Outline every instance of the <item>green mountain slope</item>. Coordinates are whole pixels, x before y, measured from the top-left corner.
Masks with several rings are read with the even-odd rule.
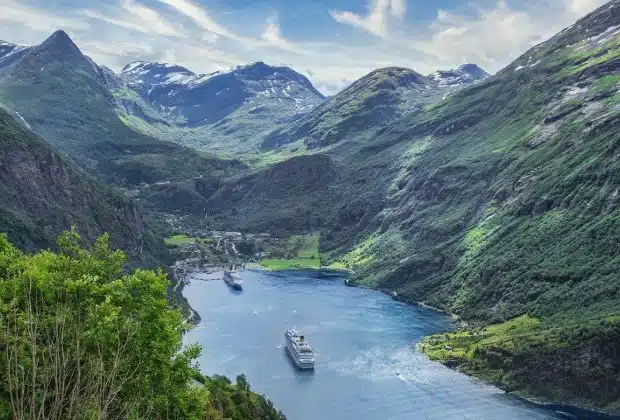
[[[25,124],[59,150],[69,155],[79,164],[107,181],[126,184],[148,183],[181,180],[209,173],[220,168],[219,159],[198,154],[192,150],[139,133],[128,126],[128,122],[117,115],[115,101],[109,90],[110,78],[109,71],[99,67],[91,60],[82,54],[78,48],[63,31],[57,31],[40,45],[23,50],[17,59],[8,61],[0,60],[0,103],[20,114]]]
[[[457,314],[471,327],[510,322],[487,330],[434,339],[441,351],[430,352],[437,358],[524,395],[534,395],[552,401],[603,408],[610,411],[620,410],[620,338],[619,211],[620,135],[620,1],[614,0],[544,43],[533,48],[496,75],[432,105],[420,107],[361,142],[347,141],[346,154],[339,150],[324,151],[338,169],[336,178],[318,182],[322,196],[310,211],[320,216],[322,259],[357,271],[355,282],[395,293],[399,299],[425,303]],[[264,214],[274,220],[272,202],[260,200],[260,192],[246,196],[257,220]],[[341,120],[318,119],[314,127],[321,127],[321,133],[339,132]],[[290,186],[288,202],[307,199]],[[513,320],[524,314],[536,321],[522,324]],[[295,225],[289,213],[284,213],[287,227]],[[300,213],[299,226],[309,217]],[[311,139],[306,129],[299,138]]]
[[[395,67],[382,68],[369,73],[313,110],[301,119],[286,127],[275,130],[263,139],[262,145],[264,149],[276,148],[288,143],[301,142],[309,149],[324,148],[346,140],[359,143],[374,137],[379,130],[407,114],[421,111],[424,107],[437,102],[448,95],[468,85],[474,84],[487,77],[486,72],[474,65],[464,65],[457,70],[449,72],[438,72],[429,76],[424,76],[410,69]]]
[[[334,197],[330,196],[329,186],[339,178],[340,169],[327,155],[309,155],[295,157],[268,167],[227,181],[204,202],[210,223],[236,229],[263,232],[268,231],[285,233],[296,232],[311,232],[327,223],[325,217],[329,214],[323,210],[329,208]]]
[[[228,71],[204,75],[198,75],[182,67],[165,63],[136,62],[126,66],[117,77],[111,88],[117,103],[119,114],[138,130],[156,137],[199,149],[220,153],[250,153],[259,151],[261,137],[276,127],[282,127],[299,118],[321,103],[325,99],[312,85],[307,78],[287,67],[273,67],[261,62],[236,67]]]
[[[145,231],[139,210],[133,202],[95,180],[52,149],[46,143],[31,132],[22,127],[5,111],[0,110],[0,231],[6,233],[11,240],[21,248],[30,250],[53,247],[59,234],[73,225],[77,227],[85,240],[92,241],[105,232],[109,232],[114,245],[127,251],[132,260],[143,260],[146,253],[156,252],[157,246],[150,242],[149,233]],[[144,250],[145,244],[152,249]]]
[[[617,410],[620,397],[620,368],[618,361],[620,285],[618,273],[620,214],[618,209],[620,125],[620,34],[615,26],[620,19],[620,2],[614,1],[527,53],[490,80],[463,91],[438,106],[397,125],[375,139],[376,147],[406,141],[411,154],[405,155],[387,192],[385,208],[374,218],[377,229],[363,250],[371,257],[354,267],[360,272],[359,282],[395,292],[403,299],[423,302],[458,314],[474,323],[502,322],[526,313],[543,321],[530,332],[531,341],[509,334],[495,338],[492,345],[470,345],[465,353],[445,352],[438,356],[468,371],[481,374],[509,389],[528,395],[537,395],[552,400]]]

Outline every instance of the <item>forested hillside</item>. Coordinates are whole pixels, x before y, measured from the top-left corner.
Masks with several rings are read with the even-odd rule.
[[[5,111],[0,108],[0,230],[8,235],[11,240],[22,249],[33,250],[54,247],[58,234],[74,225],[78,226],[85,239],[91,241],[106,231],[111,234],[114,245],[125,249],[133,260],[143,260],[156,251],[157,245],[143,225],[142,217],[136,204],[111,188],[100,183],[53,149],[41,139],[21,125]]]

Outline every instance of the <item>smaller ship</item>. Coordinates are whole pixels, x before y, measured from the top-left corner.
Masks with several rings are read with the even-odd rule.
[[[225,270],[224,273],[224,280],[226,284],[230,287],[235,290],[242,290],[243,286],[243,282],[239,275],[235,272],[234,271],[234,266],[232,266],[229,270]]]
[[[315,356],[313,348],[309,344],[299,330],[292,328],[285,331],[285,338],[286,348],[288,353],[299,369],[304,370],[310,370],[314,369],[315,360]]]

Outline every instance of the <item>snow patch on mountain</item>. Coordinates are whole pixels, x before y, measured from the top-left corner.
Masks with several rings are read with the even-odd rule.
[[[230,112],[240,112],[253,113],[267,111],[275,118],[288,117],[309,111],[323,102],[324,98],[312,85],[306,77],[286,67],[273,67],[261,62],[235,66],[227,70],[204,74],[197,74],[182,66],[166,63],[137,61],[129,64],[123,68],[119,76],[128,89],[134,90],[164,118],[173,118],[176,124],[195,126],[215,123]]]
[[[30,47],[13,44],[5,41],[0,41],[0,63],[4,61],[8,61],[9,58],[20,52],[22,52],[30,48]]]
[[[449,70],[439,70],[429,75],[428,77],[437,83],[440,88],[460,88],[475,83],[477,83],[489,77],[489,74],[478,66],[474,64],[467,63],[459,66],[455,69]]]
[[[31,129],[31,127],[29,123],[21,116],[19,112],[16,111],[16,114],[25,125],[28,129]]]

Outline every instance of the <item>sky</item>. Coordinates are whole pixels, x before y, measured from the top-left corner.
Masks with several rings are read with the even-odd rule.
[[[86,55],[118,72],[128,63],[139,60],[169,62],[182,65],[197,73],[207,73],[257,61],[288,66],[307,76],[323,94],[333,94],[378,67],[403,66],[427,74],[436,70],[453,68],[463,63],[475,63],[491,73],[498,71],[534,45],[546,39],[604,3],[606,0],[0,0],[0,40],[26,45],[39,44],[57,29],[64,29]]]

